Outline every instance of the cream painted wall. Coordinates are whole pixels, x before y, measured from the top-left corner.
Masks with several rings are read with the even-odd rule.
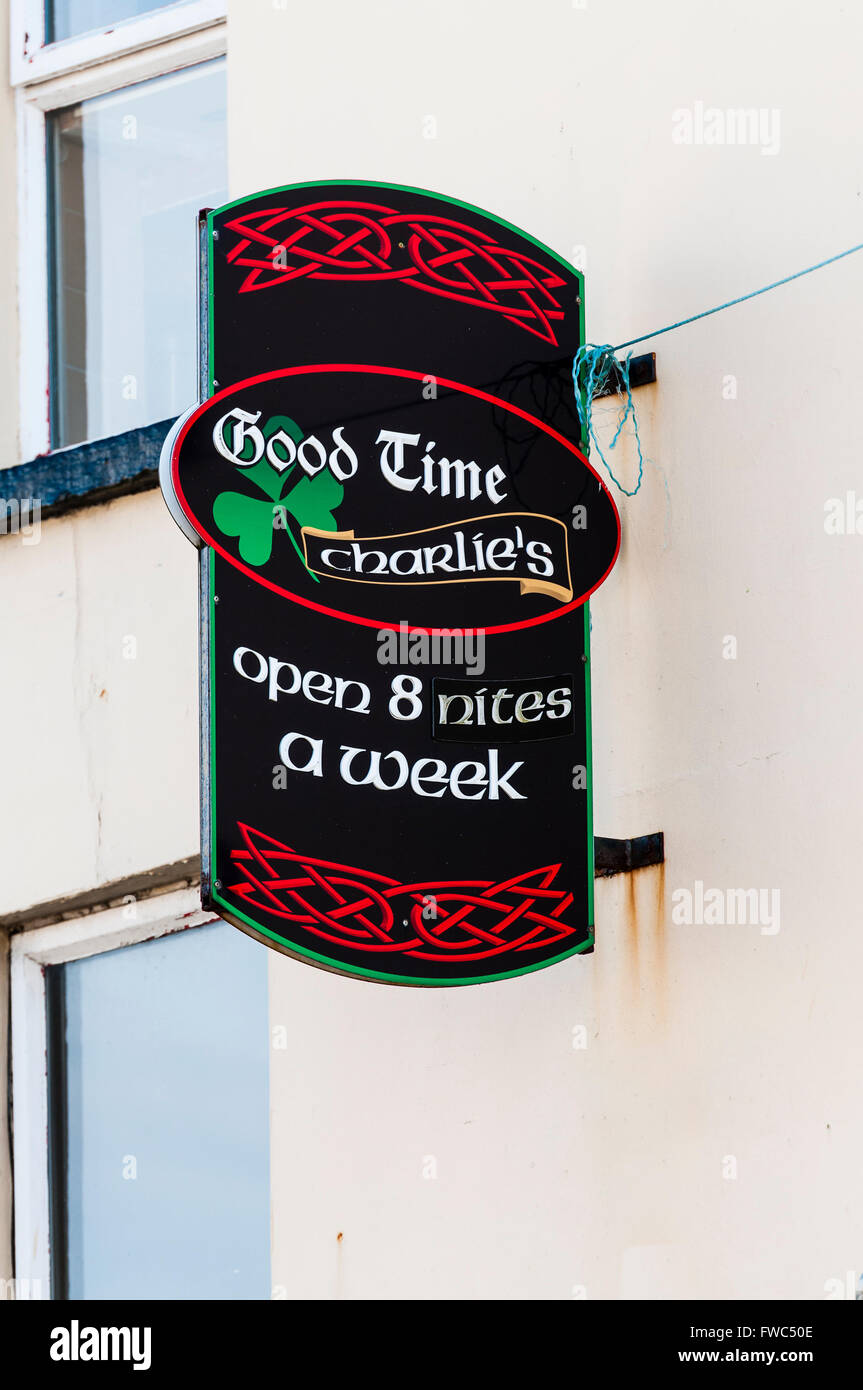
[[[826,1282],[863,1266],[860,1188],[859,1005],[863,944],[855,868],[859,857],[861,748],[858,740],[863,539],[824,534],[824,501],[861,486],[855,403],[863,257],[657,341],[659,385],[638,394],[649,463],[642,492],[622,506],[625,541],[618,567],[593,604],[597,833],[623,836],[665,830],[667,867],[598,885],[596,954],[505,984],[448,992],[398,990],[344,981],[271,956],[271,1023],[288,1028],[289,1047],[272,1055],[273,1279],[280,1293],[309,1297],[628,1297],[823,1298]],[[609,0],[541,0],[440,0],[433,6],[396,0],[332,0],[327,6],[233,0],[228,21],[231,195],[290,181],[352,175],[424,186],[488,207],[568,255],[586,247],[588,331],[593,341],[620,341],[748,290],[860,240],[862,104],[857,70],[863,15],[835,0],[823,4]],[[671,894],[699,880],[709,886],[781,890],[781,930],[674,925]],[[696,104],[780,110],[780,151],[673,143],[672,112]],[[590,1045],[575,1051],[572,1028],[584,1024]],[[737,660],[722,659],[724,637],[737,637]],[[737,399],[722,398],[726,376],[737,377]],[[722,1177],[727,1156],[736,1159],[737,1179]],[[436,139],[422,138],[427,116],[437,121]]]
[[[7,596],[0,612],[0,641],[6,659],[3,688],[5,796],[0,797],[0,916],[82,892],[198,853],[197,554],[169,516],[159,493],[152,491],[43,522],[38,545],[9,534],[0,544],[0,592]]]

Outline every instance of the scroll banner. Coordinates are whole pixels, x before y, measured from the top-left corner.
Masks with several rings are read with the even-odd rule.
[[[353,582],[411,585],[474,582],[519,582],[521,594],[544,593],[567,604],[572,598],[567,529],[560,521],[524,513],[506,513],[478,518],[468,531],[456,523],[393,536],[356,537],[352,531],[330,532],[304,527],[301,532],[306,566],[314,573]]]
[[[550,249],[491,214],[423,190],[357,182],[279,187],[201,215],[202,398],[174,427],[163,451],[160,476],[167,505],[182,531],[200,549],[202,889],[203,904],[250,935],[297,960],[361,979],[401,985],[445,986],[485,983],[538,969],[593,948],[593,833],[590,731],[590,596],[609,575],[620,545],[619,521],[612,497],[582,451],[569,368],[583,335],[583,279]]]

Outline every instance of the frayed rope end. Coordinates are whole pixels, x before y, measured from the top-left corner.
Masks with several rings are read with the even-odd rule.
[[[618,360],[611,345],[586,344],[578,349],[573,360],[572,376],[577,409],[582,430],[595,447],[610,477],[622,494],[631,497],[639,491],[643,478],[644,462],[635,407],[633,402],[630,380],[631,351],[624,360]],[[609,388],[616,394],[625,394],[626,402],[613,437],[607,447],[610,453],[616,446],[627,421],[631,415],[639,463],[638,476],[634,489],[627,489],[616,477],[597,438],[593,424],[593,402],[595,396],[608,393]]]

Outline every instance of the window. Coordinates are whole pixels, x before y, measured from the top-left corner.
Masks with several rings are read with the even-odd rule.
[[[196,399],[196,215],[199,208],[226,201],[224,62],[220,60],[129,87],[49,114],[48,133],[51,228],[51,442],[53,448],[111,435],[176,415]]]
[[[171,417],[196,399],[195,211],[226,201],[225,76],[226,0],[180,0],[157,7],[138,0],[11,0],[10,78],[18,91],[19,207],[20,461],[89,439],[104,438]]]
[[[234,929],[199,911],[196,890],[183,890],[15,936],[12,949],[12,1038],[17,1274],[31,1289],[56,1298],[265,1299],[270,1297],[267,952]]]
[[[144,14],[161,7],[156,0],[84,0],[45,0],[45,43],[56,42]]]

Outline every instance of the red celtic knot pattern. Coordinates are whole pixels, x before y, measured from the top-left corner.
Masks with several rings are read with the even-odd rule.
[[[226,229],[239,237],[227,254],[228,262],[249,270],[239,289],[240,294],[263,289],[304,277],[326,280],[359,279],[372,281],[399,280],[411,287],[498,313],[549,343],[558,344],[552,320],[563,320],[564,311],[552,292],[566,284],[562,277],[537,260],[499,245],[492,236],[447,217],[427,213],[407,214],[379,204],[329,200],[294,209],[275,208],[247,213],[226,223]]]
[[[531,952],[574,936],[577,929],[561,920],[574,899],[572,893],[552,886],[561,866],[551,865],[495,883],[488,880],[427,881],[404,884],[383,875],[299,853],[274,838],[238,822],[243,847],[231,850],[231,860],[242,879],[226,889],[248,908],[302,928],[329,943],[374,955],[403,954],[418,959],[454,963],[487,959],[509,952]]]

